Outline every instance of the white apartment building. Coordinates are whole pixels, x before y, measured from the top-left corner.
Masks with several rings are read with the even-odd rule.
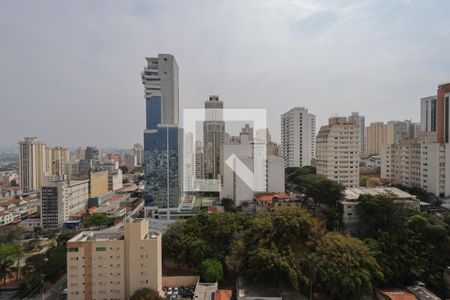
[[[138,289],[147,288],[162,293],[162,264],[161,233],[154,231],[150,231],[148,219],[136,219],[124,223],[124,229],[115,231],[82,232],[67,242],[67,279],[68,299],[78,300],[87,299],[107,299],[122,300],[129,299]]]
[[[316,133],[316,119],[315,115],[308,113],[307,109],[303,107],[294,107],[293,109],[281,115],[281,155],[284,159],[286,167],[298,167],[311,165],[311,161],[316,155],[316,143],[315,139]]]
[[[89,180],[73,180],[69,181],[64,178],[56,176],[54,177],[47,177],[46,183],[41,190],[41,220],[43,228],[49,229],[52,228],[61,228],[71,215],[81,212],[84,212],[87,208],[89,196]]]
[[[247,135],[241,135],[240,144],[224,145],[224,172],[223,187],[221,193],[221,198],[229,198],[233,200],[238,207],[243,202],[253,201],[255,193],[260,192],[276,192],[274,193],[284,192],[285,186],[285,167],[283,158],[275,156],[265,156],[266,152],[265,145],[256,143],[250,142]],[[263,159],[254,159],[255,155]]]
[[[350,116],[348,117],[348,121],[355,124],[359,126],[359,131],[360,137],[359,142],[360,140],[360,155],[364,155],[365,153],[365,116],[361,115],[357,112],[352,112]]]
[[[390,183],[401,184],[408,187],[419,187],[437,196],[444,197],[450,196],[450,148],[449,144],[422,142],[415,139],[405,139],[396,144],[383,145],[382,149],[381,162],[381,178]]]
[[[348,188],[359,187],[359,166],[360,158],[359,151],[360,147],[359,140],[359,126],[347,121],[346,117],[335,117],[329,119],[329,124],[321,127],[317,137],[317,158],[316,162],[317,174],[326,176],[328,179],[336,181]]]
[[[142,166],[144,159],[144,150],[142,145],[138,143],[135,143],[133,147],[133,152],[136,157],[137,162],[136,162],[138,166]]]
[[[24,140],[19,142],[19,170],[20,186],[23,191],[26,192],[40,189],[44,181],[44,177],[48,171],[47,166],[47,148],[45,144],[41,142],[35,137],[25,137]]]

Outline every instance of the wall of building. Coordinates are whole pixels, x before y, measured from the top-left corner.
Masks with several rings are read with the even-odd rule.
[[[105,193],[108,192],[108,171],[91,171],[89,176],[90,184],[90,197],[95,197]]]

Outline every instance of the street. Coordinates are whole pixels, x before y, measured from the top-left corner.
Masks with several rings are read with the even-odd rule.
[[[42,292],[37,295],[33,298],[31,299],[39,300],[43,300],[41,299],[48,300],[57,300],[62,299],[61,293],[62,293],[65,288],[67,288],[67,275],[65,275],[61,278],[54,284],[49,288],[47,287],[44,292],[44,295],[42,295]]]

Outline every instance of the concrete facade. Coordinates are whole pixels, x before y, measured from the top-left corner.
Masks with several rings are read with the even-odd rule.
[[[147,288],[162,293],[162,261],[161,238],[160,233],[149,230],[149,224],[147,220],[137,219],[124,223],[124,231],[108,232],[82,232],[67,242],[67,278],[68,298],[76,300],[80,299],[129,299],[138,289]]]
[[[47,177],[47,183],[42,187],[41,194],[41,223],[43,228],[48,229],[59,228],[63,227],[65,221],[69,220],[69,217],[75,213],[84,212],[87,208],[89,196],[89,180],[78,180],[68,181],[64,179],[54,178]]]
[[[19,142],[19,179],[20,188],[25,192],[36,190],[40,189],[44,181],[44,176],[48,173],[47,154],[47,148],[45,144],[41,142],[35,137],[25,137],[24,140]]]
[[[365,148],[365,116],[361,115],[357,112],[352,112],[352,114],[348,117],[348,121],[355,124],[359,126],[359,132],[360,136],[359,140],[360,144],[360,155],[364,155],[366,153]]]
[[[307,109],[303,107],[296,107],[281,115],[281,155],[284,159],[286,167],[298,167],[311,165],[311,161],[316,155],[316,119],[315,115],[308,113]]]
[[[366,155],[380,155],[381,151],[381,146],[387,143],[387,125],[382,122],[374,122],[369,125],[365,130],[366,131],[365,136],[365,145]]]
[[[329,179],[336,181],[342,184],[346,187],[359,187],[359,164],[360,158],[359,151],[360,147],[359,140],[359,126],[347,121],[346,117],[335,117],[329,119],[329,124],[321,127],[317,137],[317,157],[316,164],[317,174],[323,175]]]

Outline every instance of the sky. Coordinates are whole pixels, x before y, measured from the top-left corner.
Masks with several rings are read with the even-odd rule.
[[[180,108],[201,108],[210,94],[219,95],[227,108],[266,108],[269,127],[274,140],[279,141],[281,114],[296,106],[303,106],[316,115],[318,128],[332,116],[347,116],[355,110],[366,116],[366,122],[408,119],[419,121],[420,98],[435,94],[438,84],[450,80],[450,1],[419,0],[232,0],[82,1],[37,1],[8,0],[0,2],[0,146],[14,145],[25,136],[36,136],[50,146],[90,146],[131,148],[134,143],[142,142],[145,123],[145,99],[140,74],[146,64],[145,57],[165,53],[174,54],[180,68]]]

